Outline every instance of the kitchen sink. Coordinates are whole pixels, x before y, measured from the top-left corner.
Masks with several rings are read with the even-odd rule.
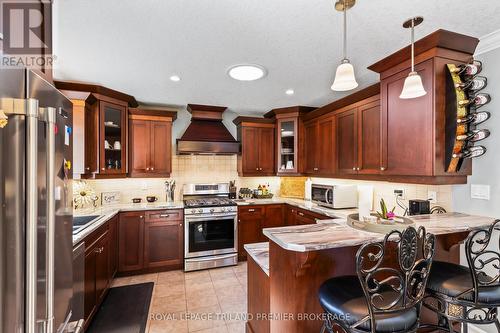
[[[86,216],[74,216],[73,219],[73,234],[75,234],[84,229],[93,222],[97,219],[101,217],[100,215],[90,215]]]

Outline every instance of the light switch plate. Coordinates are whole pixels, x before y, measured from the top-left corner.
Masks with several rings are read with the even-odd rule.
[[[471,184],[471,198],[473,199],[490,200],[490,185]]]

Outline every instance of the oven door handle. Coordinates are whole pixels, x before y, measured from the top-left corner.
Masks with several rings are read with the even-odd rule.
[[[194,217],[190,216],[188,217],[186,216],[185,218],[187,223],[192,222],[197,222],[207,220],[226,220],[233,219],[237,216],[235,213],[234,215],[216,216],[198,216]]]
[[[215,259],[226,259],[231,258],[236,256],[238,254],[232,253],[231,254],[223,255],[217,255],[217,257],[215,258],[211,256],[210,257],[194,258],[187,258],[186,261],[196,262],[211,261]]]

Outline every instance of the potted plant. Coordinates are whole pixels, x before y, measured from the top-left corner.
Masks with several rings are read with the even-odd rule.
[[[386,224],[391,224],[395,222],[393,220],[395,216],[396,216],[394,212],[396,207],[393,207],[391,211],[388,211],[387,206],[383,198],[380,201],[381,212],[377,211],[377,213],[376,214],[379,220],[379,223]]]

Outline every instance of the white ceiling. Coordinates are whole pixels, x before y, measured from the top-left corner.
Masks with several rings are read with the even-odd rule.
[[[330,90],[334,71],[341,58],[341,14],[333,10],[333,0],[55,0],[54,50],[56,55],[55,78],[60,79],[93,82],[134,95],[141,103],[175,105],[193,103],[223,105],[239,113],[262,113],[273,108],[294,105],[322,106],[343,96]],[[378,76],[365,68],[409,43],[409,32],[401,27],[403,20],[416,15],[423,15],[426,21],[415,31],[418,39],[440,28],[479,37],[500,29],[500,0],[484,0],[473,2],[461,0],[358,0],[356,6],[348,12],[349,32],[348,56],[355,66],[360,87],[365,87],[377,81]],[[256,63],[267,67],[268,75],[263,79],[252,82],[240,82],[230,79],[226,73],[229,66],[239,63]],[[175,84],[168,79],[174,73],[183,79]],[[291,88],[296,92],[293,96],[286,95],[285,91]]]

